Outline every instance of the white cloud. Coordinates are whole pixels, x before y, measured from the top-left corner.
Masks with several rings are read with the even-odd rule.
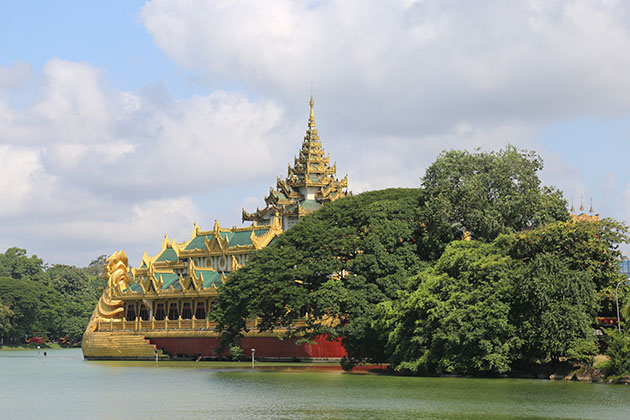
[[[40,199],[47,196],[54,182],[54,178],[44,173],[40,160],[38,151],[4,145],[0,145],[0,204],[0,217],[11,217],[29,211],[31,206],[35,206]]]
[[[187,67],[196,68],[214,80],[238,80],[256,91],[279,94],[289,99],[292,107],[302,102],[307,81],[315,78],[318,95],[335,96],[340,109],[355,110],[371,118],[359,118],[367,127],[408,133],[420,126],[448,127],[456,121],[473,118],[492,123],[505,118],[534,118],[542,121],[579,112],[588,112],[606,115],[630,108],[630,98],[623,93],[630,87],[627,70],[630,65],[630,56],[619,52],[630,50],[629,4],[622,2],[571,1],[550,3],[489,1],[480,4],[466,1],[436,2],[342,2],[278,1],[271,4],[257,1],[209,2],[155,0],[146,4],[141,15],[154,40],[167,54]]]
[[[521,148],[538,150],[546,161],[544,181],[568,190],[568,194],[598,194],[586,188],[592,175],[566,161],[560,148],[538,143],[536,139],[550,125],[583,118],[606,120],[630,117],[629,77],[630,52],[630,2],[573,0],[561,1],[422,1],[366,2],[355,0],[339,2],[287,1],[266,2],[252,1],[209,2],[186,0],[152,0],[143,7],[140,15],[158,47],[184,67],[195,70],[212,84],[235,83],[258,96],[278,98],[287,110],[287,119],[299,120],[309,81],[314,78],[320,128],[324,146],[339,163],[339,171],[350,173],[350,188],[356,191],[387,186],[416,185],[426,168],[442,149],[467,148],[499,149],[509,143]],[[588,147],[613,148],[603,139],[596,139]],[[567,139],[557,139],[569,148],[576,147]]]
[[[25,84],[31,79],[31,68],[29,64],[25,62],[17,62],[9,66],[0,66],[0,93],[4,90],[10,90],[22,87]]]
[[[425,169],[444,148],[499,150],[509,142],[520,148],[536,149],[547,160],[543,180],[576,194],[588,193],[585,171],[567,162],[560,148],[535,140],[549,124],[582,118],[623,119],[630,115],[630,54],[630,4],[624,1],[487,1],[482,3],[457,0],[438,2],[405,0],[390,2],[279,0],[272,3],[242,0],[230,1],[152,0],[139,12],[156,45],[180,65],[193,71],[195,80],[213,87],[212,94],[175,98],[156,83],[135,91],[121,90],[107,82],[107,69],[97,69],[90,64],[51,58],[35,76],[27,63],[0,67],[0,197],[6,205],[0,209],[0,237],[5,241],[31,234],[27,249],[44,249],[60,261],[84,263],[100,253],[126,247],[141,254],[147,240],[158,247],[164,231],[179,238],[202,213],[198,197],[213,197],[203,202],[204,210],[213,206],[214,193],[244,189],[239,199],[216,197],[216,206],[227,210],[259,202],[268,190],[249,191],[242,185],[274,185],[275,175],[283,176],[306,128],[309,81],[314,80],[317,122],[324,147],[338,165],[338,176],[349,175],[350,189],[355,192],[392,186],[416,186]],[[606,168],[620,180],[628,177],[617,168]],[[53,238],[64,236],[70,243],[53,243]],[[594,147],[607,147],[605,140],[595,139]],[[23,89],[27,99],[15,104]],[[617,198],[625,194],[618,181]],[[215,214],[202,214],[211,221]]]
[[[231,185],[250,182],[260,175],[271,179],[283,164],[273,159],[277,150],[287,155],[292,142],[281,134],[289,125],[284,121],[282,108],[268,100],[250,100],[242,94],[217,91],[207,96],[196,96],[186,99],[169,98],[165,103],[156,103],[144,98],[142,93],[121,91],[107,84],[96,69],[87,64],[71,62],[55,58],[45,63],[36,101],[20,109],[0,101],[0,142],[0,217],[6,221],[0,225],[1,246],[12,246],[11,238],[27,235],[28,249],[56,257],[67,245],[53,244],[53,238],[64,238],[70,244],[80,241],[87,244],[81,257],[87,260],[98,255],[95,250],[105,244],[118,248],[126,245],[135,249],[160,232],[172,235],[190,231],[192,220],[199,219],[200,211],[191,197],[195,195],[210,195]],[[62,255],[61,261],[77,261],[78,255]]]

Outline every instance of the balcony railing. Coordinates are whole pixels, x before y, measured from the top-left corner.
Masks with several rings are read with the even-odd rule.
[[[125,319],[120,319],[98,320],[96,331],[156,331],[161,330],[165,331],[178,329],[179,330],[214,330],[218,324],[208,319],[196,319],[193,315],[192,319],[182,319],[181,317],[170,321],[167,316],[164,320],[156,320],[154,317],[149,320],[144,320],[139,317],[132,321]]]
[[[208,319],[197,319],[194,316],[190,319],[182,319],[181,317],[170,321],[167,316],[164,320],[156,320],[154,317],[149,320],[144,320],[138,317],[132,321],[124,319],[113,319],[105,320],[99,319],[97,323],[96,331],[165,331],[174,330],[207,331],[214,331],[218,324]],[[248,319],[246,322],[247,329],[254,330],[258,327],[259,319]],[[306,326],[304,320],[298,320],[292,325],[296,327]]]

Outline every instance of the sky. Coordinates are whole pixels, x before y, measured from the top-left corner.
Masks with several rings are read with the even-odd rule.
[[[134,267],[140,264],[142,253],[158,254],[165,234],[180,241],[189,240],[194,221],[209,231],[217,218],[222,226],[241,226],[241,209],[255,210],[298,152],[307,126],[310,94],[314,95],[316,124],[325,150],[336,164],[338,177],[349,176],[349,189],[355,193],[389,187],[418,187],[425,170],[446,149],[497,151],[509,145],[539,153],[546,165],[540,174],[543,184],[557,186],[577,209],[582,198],[586,211],[592,201],[595,213],[629,223],[630,215],[630,2],[609,0],[500,0],[276,1],[111,0],[106,2],[64,1],[0,2],[0,252],[15,245],[51,263],[84,266],[101,255],[124,249]]]

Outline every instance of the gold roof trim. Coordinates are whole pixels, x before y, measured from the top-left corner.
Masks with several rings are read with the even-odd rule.
[[[294,166],[288,165],[287,176],[284,180],[278,177],[275,191],[272,187],[269,193],[265,199],[266,207],[262,209],[257,208],[255,212],[249,213],[243,209],[242,214],[242,220],[260,222],[268,217],[271,211],[280,216],[296,216],[300,217],[305,214],[310,213],[294,207],[306,198],[300,188],[316,188],[320,189],[315,194],[315,200],[320,203],[329,202],[348,195],[347,188],[347,175],[341,180],[336,179],[336,164],[330,165],[330,157],[325,155],[316,127],[314,113],[314,101],[311,95],[309,103],[310,109],[307,129],[298,155],[294,157]]]

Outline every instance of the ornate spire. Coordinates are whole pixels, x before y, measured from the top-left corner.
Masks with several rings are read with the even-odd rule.
[[[573,200],[573,196],[571,199],[571,209],[570,220],[574,222],[589,221],[595,221],[599,220],[599,214],[594,214],[593,204],[593,200],[590,196],[590,207],[588,210],[588,215],[585,211],[584,204],[584,194],[581,194],[580,199],[579,214],[574,213]]]
[[[308,126],[311,130],[312,129],[315,127],[314,112],[314,100],[312,96],[312,94],[309,102],[310,106],[310,112]]]
[[[258,210],[254,215],[243,211],[243,220],[262,220],[263,216],[268,218],[270,214],[291,217],[302,217],[302,213],[312,211],[326,203],[348,195],[347,188],[347,176],[340,180],[336,176],[336,164],[330,165],[330,157],[325,155],[315,123],[314,112],[314,100],[312,94],[309,101],[310,109],[307,129],[298,155],[294,157],[294,165],[289,165],[286,179],[277,179],[276,189],[271,189],[269,196],[264,199],[268,206],[264,209]]]

